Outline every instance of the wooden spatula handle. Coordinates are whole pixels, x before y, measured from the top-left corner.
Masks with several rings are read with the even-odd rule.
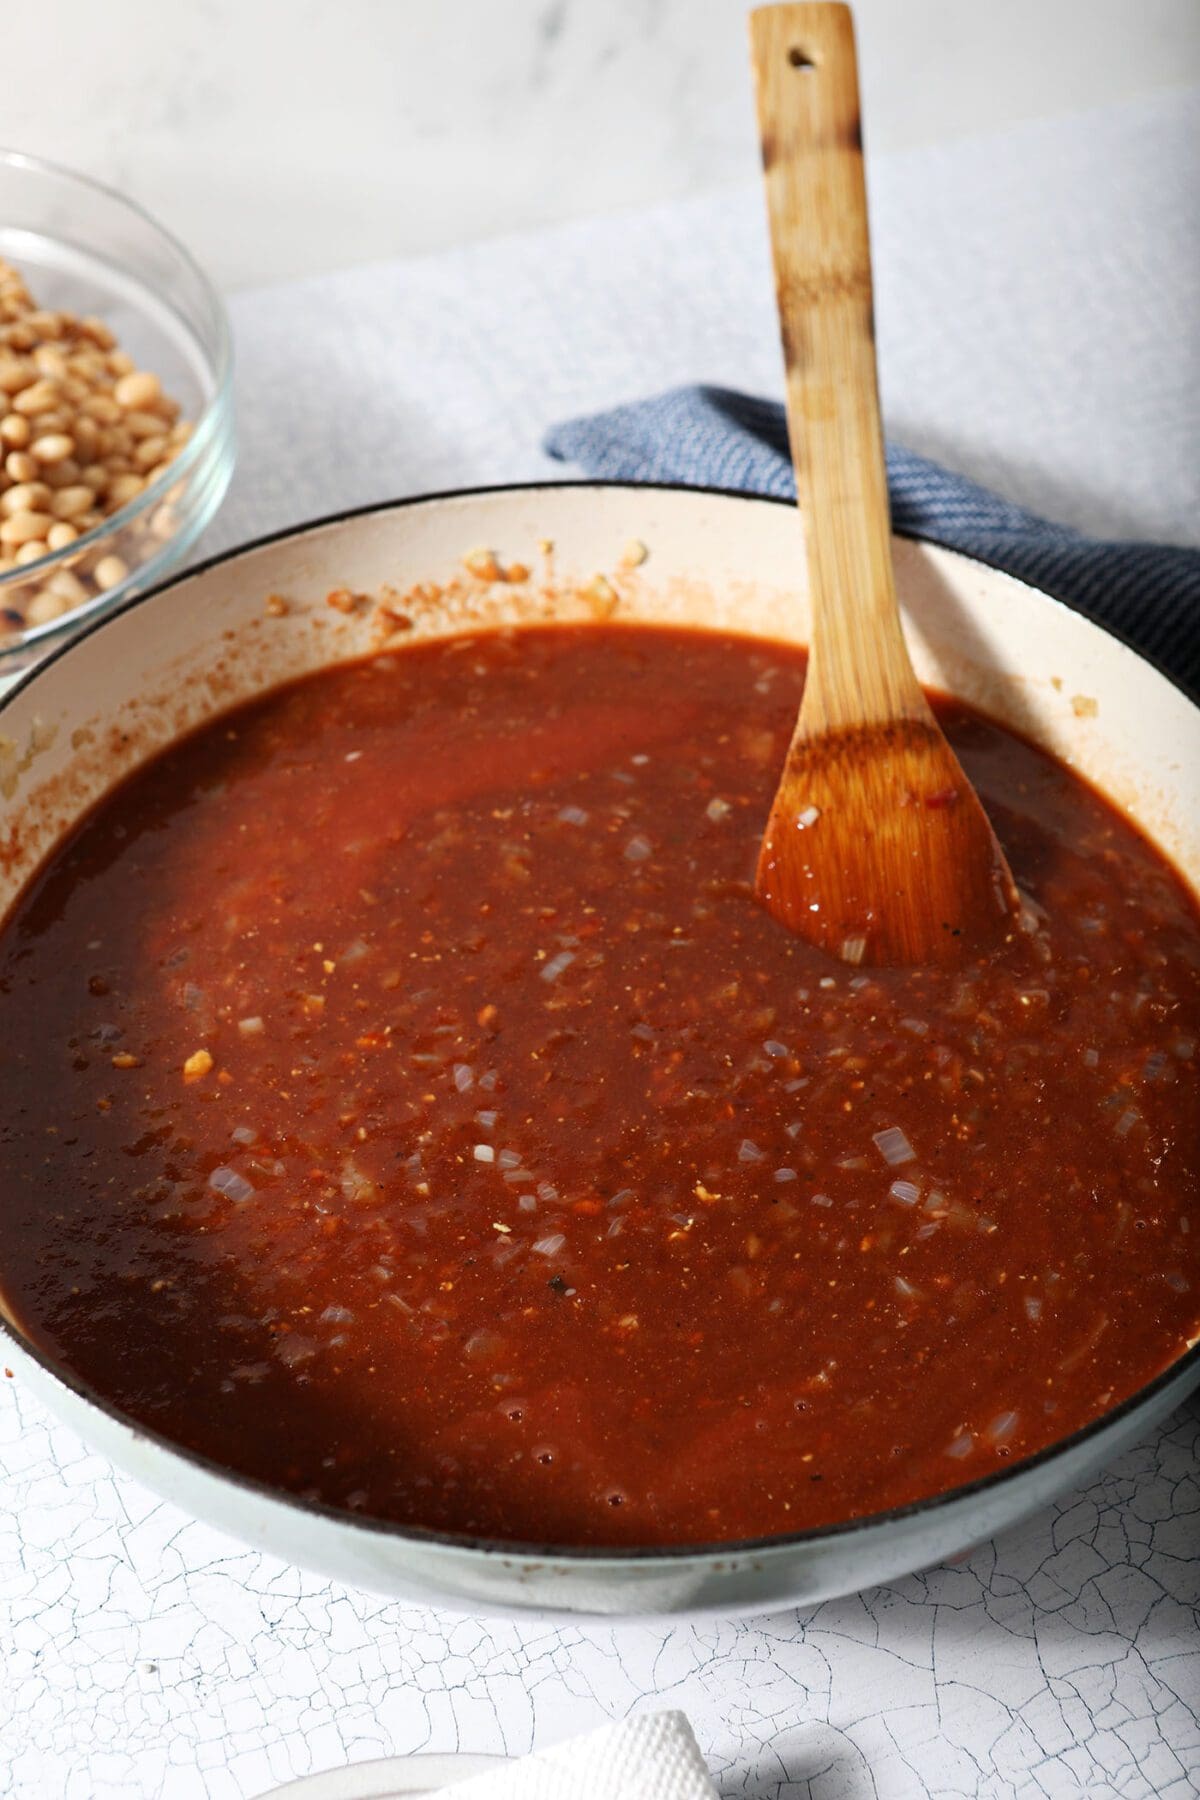
[[[850,8],[840,3],[765,6],[751,13],[750,26],[769,220],[785,361],[788,424],[806,544],[813,613],[811,657],[803,718],[810,731],[900,716],[927,718],[927,707],[903,645],[894,589],[884,448],[878,398],[868,229],[854,32]]]

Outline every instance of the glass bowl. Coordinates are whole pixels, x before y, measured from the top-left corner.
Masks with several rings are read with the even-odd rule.
[[[18,269],[40,309],[100,318],[139,368],[155,373],[192,427],[190,436],[166,469],[129,502],[66,546],[0,574],[0,686],[87,622],[162,579],[181,560],[218,507],[229,483],[235,457],[230,332],[222,301],[186,249],[136,205],[103,185],[23,153],[0,150],[0,257]],[[75,580],[57,584],[84,596],[56,617],[43,618],[47,603],[35,603],[61,571],[70,571]],[[102,587],[95,573],[107,559]]]

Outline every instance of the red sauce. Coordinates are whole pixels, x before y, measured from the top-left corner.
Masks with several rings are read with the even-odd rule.
[[[31,1340],[136,1419],[238,1471],[380,1519],[540,1543],[674,1544],[789,1532],[931,1495],[1035,1452],[1136,1390],[1182,1352],[1200,1313],[1196,1086],[1200,936],[1193,904],[1171,869],[1104,801],[1046,755],[957,705],[938,709],[1030,898],[1023,927],[996,957],[955,971],[854,971],[790,937],[754,904],[750,875],[804,675],[798,652],[751,640],[647,628],[573,627],[454,639],[316,675],[232,714],[152,763],[98,808],[34,881],[0,936],[0,1270],[7,1302]]]

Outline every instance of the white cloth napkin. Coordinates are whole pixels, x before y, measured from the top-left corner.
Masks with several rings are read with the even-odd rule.
[[[892,438],[1036,512],[1098,536],[1200,543],[1195,473],[1200,391],[1200,333],[1185,326],[1197,313],[1200,90],[1162,90],[1144,99],[873,159],[869,172],[879,345],[887,428]],[[768,395],[781,393],[781,363],[762,196],[747,142],[746,182],[696,199],[234,294],[231,303],[237,346],[239,464],[228,501],[197,551],[200,556],[289,523],[393,496],[485,483],[564,478],[538,447],[549,424],[697,381]]]
[[[638,1715],[523,1759],[507,1768],[475,1777],[442,1791],[456,1800],[718,1800],[686,1715],[677,1710]]]

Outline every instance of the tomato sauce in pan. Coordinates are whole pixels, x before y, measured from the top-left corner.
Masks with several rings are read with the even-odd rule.
[[[751,897],[755,856],[803,682],[803,655],[782,645],[682,630],[601,626],[527,629],[427,644],[305,678],[227,716],[158,758],[99,805],[32,883],[0,934],[0,1282],[8,1309],[34,1343],[135,1419],[246,1475],[375,1518],[533,1543],[670,1545],[785,1533],[898,1505],[992,1473],[1074,1431],[1162,1371],[1196,1335],[1200,1296],[1196,1058],[1200,1024],[1200,934],[1191,898],[1161,857],[1096,794],[1042,752],[956,704],[938,713],[994,820],[1025,898],[1021,924],[998,954],[955,970],[859,970],[832,961],[779,928]]]

